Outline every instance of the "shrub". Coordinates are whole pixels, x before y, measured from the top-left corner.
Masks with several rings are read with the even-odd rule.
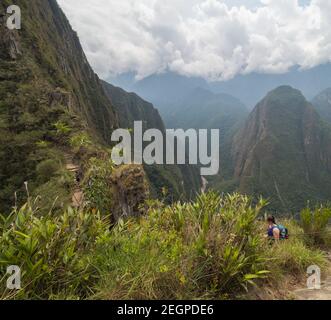
[[[313,210],[308,208],[302,210],[300,217],[301,217],[301,224],[306,236],[306,240],[310,243],[316,245],[320,245],[327,244],[329,237],[329,231],[327,227],[331,217],[331,208],[322,206],[314,209]]]
[[[264,269],[264,262],[261,258],[262,243],[260,235],[255,232],[254,221],[264,205],[263,200],[256,206],[251,205],[249,198],[237,194],[223,198],[213,192],[205,195],[200,196],[196,202],[183,204],[178,203],[168,207],[159,204],[149,209],[148,215],[141,218],[139,222],[132,220],[116,227],[110,238],[102,243],[98,250],[100,273],[105,275],[100,285],[101,298],[142,299],[209,298],[218,298],[233,294],[253,283],[255,279],[264,277],[268,272]]]
[[[87,147],[91,145],[92,145],[92,143],[91,139],[87,133],[83,132],[73,135],[70,139],[70,146],[74,148]]]
[[[111,176],[113,169],[113,164],[111,160],[103,160],[95,158],[91,158],[88,165],[88,169],[84,179],[84,196],[88,207],[91,208],[100,210],[102,213],[109,214],[110,212],[112,197],[111,180]]]
[[[14,293],[8,292],[4,287],[0,293],[0,298],[46,299],[55,298],[60,295],[68,297],[83,298],[91,294],[91,288],[97,280],[97,273],[89,255],[94,249],[97,239],[108,232],[108,225],[101,219],[99,214],[93,214],[89,212],[79,212],[70,208],[56,217],[51,212],[45,216],[40,216],[32,204],[26,204],[20,210],[16,210],[8,217],[0,216],[0,279],[4,278],[6,267],[10,265],[17,265],[21,268],[23,289]]]
[[[317,265],[323,269],[326,265],[326,258],[324,253],[316,248],[312,249],[306,246],[302,238],[293,238],[286,241],[282,241],[277,244],[273,245],[267,253],[268,269],[271,270],[271,275],[275,280],[279,280],[276,278],[285,274],[295,276],[300,276],[306,273],[307,268],[312,265]]]
[[[56,129],[56,133],[59,135],[65,135],[69,134],[72,130],[66,123],[59,121],[54,124],[54,125]]]
[[[117,299],[221,299],[236,298],[252,285],[259,285],[261,279],[273,280],[280,284],[280,278],[286,274],[299,276],[305,273],[308,266],[315,264],[322,268],[326,266],[326,257],[320,250],[308,248],[303,239],[304,232],[297,223],[289,220],[283,223],[289,228],[291,236],[289,240],[272,243],[263,238],[262,225],[256,221],[266,203],[262,200],[253,205],[250,198],[237,194],[221,196],[212,192],[198,196],[195,202],[187,203],[176,203],[169,206],[159,201],[149,200],[146,205],[146,215],[126,220],[121,220],[110,230],[109,217],[102,218],[97,211],[80,211],[69,209],[57,214],[52,210],[42,216],[34,203],[29,202],[19,210],[14,210],[10,217],[0,217],[0,279],[4,279],[5,268],[9,265],[17,265],[21,266],[23,289],[13,295],[4,288],[0,294],[0,298],[51,299],[67,298],[72,299],[86,298]],[[100,169],[98,176],[105,172]]]
[[[48,159],[39,163],[36,168],[37,180],[39,184],[41,184],[45,183],[51,179],[51,177],[55,175],[58,170],[60,170],[61,167],[59,162],[53,159]]]

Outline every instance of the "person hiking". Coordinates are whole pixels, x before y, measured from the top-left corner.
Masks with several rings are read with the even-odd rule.
[[[288,239],[288,230],[282,225],[276,223],[276,220],[274,216],[270,216],[267,218],[268,228],[267,235],[269,239],[274,240],[283,240]]]

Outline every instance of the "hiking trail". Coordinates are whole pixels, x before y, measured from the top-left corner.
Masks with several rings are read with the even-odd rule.
[[[331,300],[331,278],[330,271],[328,276],[325,280],[321,281],[321,289],[308,289],[307,287],[303,289],[298,289],[293,291],[292,294],[295,300]],[[329,253],[328,254],[328,259],[331,264],[331,252]]]

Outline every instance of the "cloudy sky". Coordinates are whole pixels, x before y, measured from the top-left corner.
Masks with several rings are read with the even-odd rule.
[[[272,73],[284,73],[293,65],[306,69],[331,61],[331,0],[174,0],[58,0],[74,28],[78,33],[89,60],[97,73],[103,78],[129,72],[137,73],[136,79],[141,79],[149,75],[167,70],[190,76],[200,76],[208,80],[223,80],[230,79],[238,74],[245,74],[253,72]]]

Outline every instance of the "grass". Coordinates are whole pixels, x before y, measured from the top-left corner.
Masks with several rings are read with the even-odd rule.
[[[125,221],[120,220],[115,226],[110,229],[110,221],[94,211],[81,212],[68,209],[59,214],[40,215],[35,205],[30,203],[15,211],[8,218],[2,217],[0,224],[0,244],[3,249],[0,255],[0,280],[5,278],[5,266],[17,263],[22,269],[22,282],[25,286],[13,296],[2,286],[0,297],[22,299],[223,299],[234,299],[239,298],[256,286],[264,286],[269,283],[279,284],[283,278],[289,276],[302,276],[309,265],[316,264],[323,268],[327,266],[327,260],[324,254],[315,247],[311,248],[304,240],[304,231],[299,224],[291,220],[283,222],[294,236],[287,240],[271,245],[264,237],[264,227],[257,219],[266,204],[262,199],[258,204],[252,204],[251,198],[237,194],[222,196],[214,193],[200,195],[194,202],[167,205],[159,201],[148,201],[145,215]]]

